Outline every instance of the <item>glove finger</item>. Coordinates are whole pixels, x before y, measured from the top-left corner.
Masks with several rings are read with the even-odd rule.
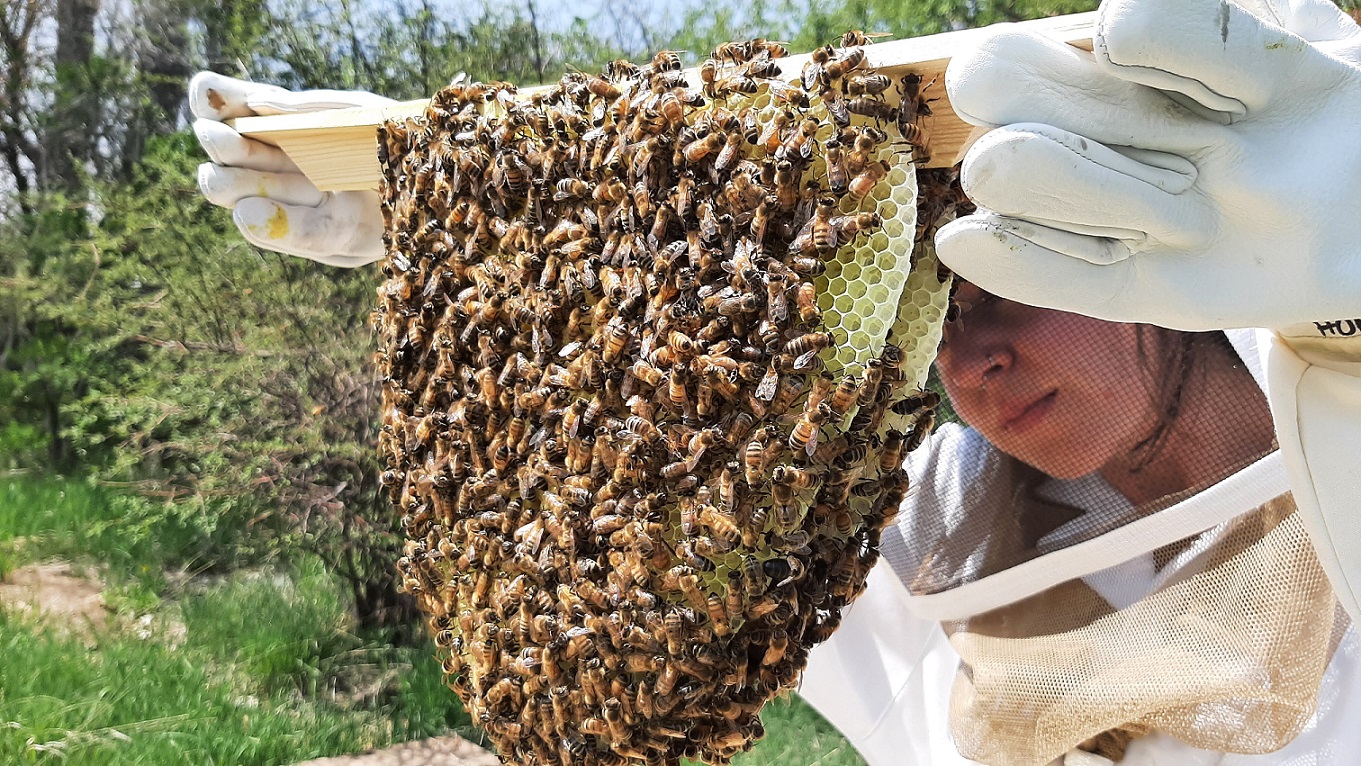
[[[361,91],[313,90],[294,92],[281,89],[252,93],[248,98],[248,105],[255,114],[265,115],[306,112],[353,107],[383,107],[397,102],[392,99]]]
[[[263,98],[270,92],[289,93],[284,89],[271,85],[246,81],[203,70],[190,79],[188,90],[188,98],[191,112],[195,117],[219,121],[256,114],[247,102],[252,97]]]
[[[944,77],[954,111],[968,123],[989,127],[1022,122],[1036,122],[1060,127],[1106,144],[1141,147],[1185,154],[1205,146],[1211,138],[1203,120],[1170,102],[1166,95],[1102,71],[1089,52],[1008,25],[1001,25],[998,31],[950,61]]]
[[[199,188],[204,197],[214,204],[230,208],[246,197],[266,197],[287,205],[314,207],[324,202],[325,195],[301,173],[276,173],[220,166],[212,163],[204,163],[199,166],[197,177]]]
[[[990,131],[973,146],[963,162],[962,184],[966,195],[981,206],[1005,216],[1025,219],[1074,233],[1122,239],[1135,252],[1157,246],[1186,250],[1204,246],[1213,229],[1211,214],[1196,195],[1186,194],[1196,177],[1196,168],[1181,157],[1144,151],[1122,153],[1091,140],[1047,125],[1021,124]]]
[[[1294,90],[1307,83],[1312,64],[1324,64],[1324,55],[1299,37],[1227,0],[1110,0],[1100,7],[1093,48],[1097,63],[1114,76],[1161,90],[1212,119],[1225,123],[1262,109],[1284,89]],[[1327,72],[1326,65],[1316,71]]]
[[[213,163],[224,166],[239,167],[271,172],[300,172],[293,161],[279,148],[241,136],[238,132],[223,123],[208,119],[199,119],[194,122],[193,129],[197,138]]]
[[[1284,29],[1288,30],[1313,43],[1326,42],[1354,38],[1361,34],[1361,29],[1333,0],[1234,0],[1245,10]]]
[[[374,259],[366,256],[352,256],[334,255],[332,256],[317,256],[308,258],[324,265],[340,268],[356,268],[364,266],[374,262]]]
[[[286,205],[264,197],[249,197],[239,201],[233,211],[234,221],[247,239],[263,248],[314,259],[325,257],[343,257],[361,259],[368,263],[383,256],[381,217],[378,210],[376,194],[357,192],[353,193],[328,194],[322,204],[316,207]],[[373,202],[372,210],[364,209],[369,201]]]
[[[1204,284],[1193,279],[1173,279],[1180,270],[1148,268],[1147,259],[1163,256],[1128,255],[1119,241],[1085,236],[990,214],[975,215],[955,220],[936,232],[937,253],[943,262],[962,277],[989,292],[1029,305],[1078,313],[1110,321],[1133,322],[1153,321],[1160,325],[1183,330],[1211,329],[1215,320],[1186,315],[1178,306],[1195,306],[1197,314],[1214,314],[1205,303]]]

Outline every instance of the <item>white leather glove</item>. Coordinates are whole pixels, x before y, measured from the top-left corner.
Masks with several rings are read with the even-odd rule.
[[[232,209],[234,221],[246,239],[259,247],[342,267],[358,267],[384,257],[382,238],[384,228],[379,197],[374,191],[320,192],[279,149],[244,137],[221,121],[235,117],[303,112],[359,106],[384,106],[394,101],[366,92],[323,90],[292,92],[275,86],[244,81],[209,72],[199,72],[189,83],[189,104],[195,118],[194,131],[211,160],[198,168],[198,185],[209,202]]]
[[[985,210],[941,228],[937,241],[941,260],[981,288],[1022,302],[1115,320],[1149,322],[1178,329],[1283,328],[1300,323],[1361,315],[1361,29],[1328,0],[1105,0],[1099,12],[1092,54],[1006,27],[975,50],[951,61],[945,79],[955,109],[967,122],[1000,127],[981,138],[963,161],[963,189]]]

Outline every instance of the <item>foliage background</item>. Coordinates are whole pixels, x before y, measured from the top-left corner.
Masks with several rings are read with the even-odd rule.
[[[392,575],[395,520],[379,493],[374,452],[378,382],[368,361],[373,351],[367,317],[374,300],[376,269],[340,271],[253,248],[235,233],[227,212],[208,205],[196,192],[193,170],[203,158],[187,127],[185,84],[202,67],[294,87],[358,88],[404,99],[429,95],[457,73],[527,83],[553,79],[569,65],[589,70],[619,56],[643,58],[659,47],[681,48],[694,61],[720,41],[760,35],[806,50],[852,27],[908,36],[994,21],[1089,9],[1091,0],[882,0],[709,2],[681,8],[661,2],[554,5],[538,0],[478,5],[435,4],[432,0],[375,2],[282,0],[0,0],[0,188],[6,189],[0,208],[0,468],[69,474],[120,492],[130,517],[150,529],[173,528],[197,541],[163,563],[201,571],[223,571],[304,551],[317,555],[346,582],[362,626],[405,628],[413,616]]]

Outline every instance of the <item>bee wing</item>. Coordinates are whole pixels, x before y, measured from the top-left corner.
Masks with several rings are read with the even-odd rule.
[[[815,348],[803,354],[796,359],[794,363],[794,369],[799,370],[804,370],[814,368],[814,361],[819,350]]]
[[[768,402],[772,401],[778,388],[779,380],[779,375],[775,368],[771,366],[758,385],[755,394],[756,398]]]

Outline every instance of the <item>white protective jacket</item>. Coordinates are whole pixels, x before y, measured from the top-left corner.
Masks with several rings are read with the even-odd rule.
[[[914,615],[914,600],[886,559],[872,571],[866,592],[847,611],[841,627],[829,641],[814,650],[799,693],[843,733],[872,766],[952,766],[975,763],[959,755],[950,736],[949,699],[960,660],[937,621]],[[1361,434],[1361,323],[1359,319],[1341,342],[1330,336],[1314,344],[1292,337],[1288,345],[1272,333],[1228,332],[1259,382],[1265,384],[1277,427],[1282,461],[1272,461],[1271,473],[1287,472],[1296,503],[1306,524],[1323,526],[1327,536],[1343,538],[1337,548],[1361,552],[1361,525],[1338,515],[1361,490],[1361,466],[1356,456]],[[1349,628],[1329,666],[1319,691],[1318,709],[1307,727],[1281,751],[1263,755],[1226,754],[1197,749],[1158,733],[1134,740],[1121,763],[1130,766],[1324,766],[1361,763],[1361,641],[1354,626]],[[980,439],[960,439],[962,427],[944,426],[924,448],[969,452]],[[1331,580],[1361,572],[1361,562],[1339,560],[1334,550],[1318,552]],[[1108,760],[1076,750],[1058,761],[1064,766],[1104,766]],[[1266,477],[1265,485],[1284,484],[1284,477]],[[1337,336],[1349,328],[1341,327],[1330,330]],[[959,454],[955,459],[968,460],[977,456]],[[1092,577],[1087,583],[1101,590]],[[940,453],[933,460],[950,459]]]

